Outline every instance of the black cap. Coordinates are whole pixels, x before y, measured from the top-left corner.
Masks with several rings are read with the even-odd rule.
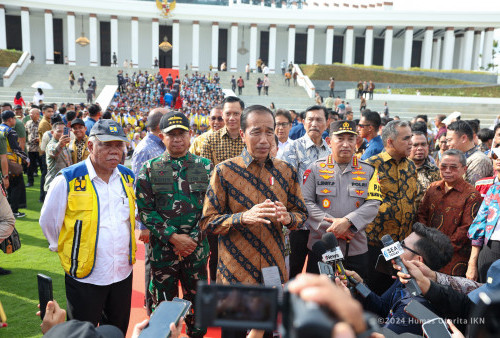
[[[107,120],[100,120],[95,123],[90,132],[89,137],[94,136],[102,142],[119,141],[129,142],[124,132],[122,127],[115,121],[106,119]]]
[[[14,110],[21,109],[22,109],[22,106],[18,104],[19,105],[15,105]]]
[[[343,120],[339,120],[341,121],[335,121],[331,123],[330,131],[330,135],[335,135],[345,133],[351,133],[357,135],[356,127],[356,123],[353,121]]]
[[[14,112],[10,110],[3,111],[1,115],[2,121],[6,121],[11,118],[15,118],[15,116]]]
[[[190,122],[188,118],[182,113],[178,112],[169,112],[163,116],[160,122],[160,129],[163,133],[167,133],[174,129],[181,129],[189,131]]]
[[[85,122],[81,119],[79,118],[75,118],[75,119],[71,121],[71,126],[73,126],[79,124],[85,126]]]

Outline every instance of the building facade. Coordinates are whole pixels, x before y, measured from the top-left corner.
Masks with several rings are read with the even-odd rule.
[[[362,5],[329,0],[305,1],[233,0],[208,0],[178,1],[168,17],[163,17],[154,1],[110,0],[88,0],[84,1],[64,0],[3,0],[0,6],[0,49],[11,48],[30,52],[38,63],[65,63],[65,58],[70,65],[111,65],[113,52],[117,55],[119,67],[126,59],[134,67],[151,67],[156,57],[162,67],[199,70],[218,69],[222,62],[226,62],[228,71],[244,71],[247,62],[254,69],[258,58],[262,58],[272,72],[279,71],[281,63],[328,64],[336,62],[347,64],[379,65],[385,68],[407,68],[476,70],[482,67],[486,68],[492,61],[493,39],[494,28],[500,27],[499,13],[490,12],[460,13],[434,11],[430,12],[401,11],[394,8],[392,2],[365,1]],[[164,52],[157,46],[166,38],[172,45],[172,51]],[[83,33],[91,42],[83,48],[74,42]]]

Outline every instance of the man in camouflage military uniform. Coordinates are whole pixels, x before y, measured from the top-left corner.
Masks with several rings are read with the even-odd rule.
[[[347,268],[357,271],[361,275],[366,276],[368,261],[368,251],[366,234],[364,228],[376,217],[382,199],[377,172],[374,167],[360,160],[354,155],[357,139],[356,124],[352,121],[336,121],[331,124],[330,133],[331,137],[330,144],[332,154],[313,163],[304,173],[302,191],[309,215],[306,225],[310,231],[307,247],[311,250],[313,245],[327,232],[333,233],[339,240],[339,245],[346,259],[345,264]],[[322,258],[314,252],[309,251],[308,272],[319,273],[317,264]]]
[[[205,194],[211,173],[212,166],[209,160],[189,153],[190,138],[189,133],[189,120],[182,113],[172,112],[163,116],[160,122],[161,138],[166,147],[166,152],[162,155],[146,162],[140,172],[136,188],[137,200],[140,220],[150,231],[151,256],[151,282],[149,288],[153,301],[153,310],[162,300],[171,300],[178,295],[178,281],[182,283],[184,298],[194,303],[197,281],[208,279],[206,266],[209,253],[208,241],[199,229],[198,222],[201,216]],[[194,312],[186,317],[189,337],[203,337],[206,330],[194,327]]]

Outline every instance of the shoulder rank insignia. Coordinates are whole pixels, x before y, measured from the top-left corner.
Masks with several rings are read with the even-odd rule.
[[[329,200],[325,198],[324,200],[323,198],[322,205],[325,208],[329,208],[331,204],[330,200]]]
[[[331,175],[328,175],[324,174],[326,175],[318,175],[322,178],[325,179],[329,179],[335,176]]]
[[[366,180],[366,178],[361,177],[357,176],[355,177],[354,177],[351,179],[359,181]]]
[[[352,165],[353,167],[357,167],[358,165],[358,160],[356,156],[353,157]]]
[[[332,155],[329,155],[327,158],[327,163],[328,165],[332,165],[333,164]]]
[[[326,194],[331,192],[331,191],[325,188],[326,189],[324,189],[320,192]]]

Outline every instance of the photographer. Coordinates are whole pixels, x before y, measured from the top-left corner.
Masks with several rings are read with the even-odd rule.
[[[411,318],[409,314],[405,312],[404,308],[413,300],[417,301],[434,312],[435,302],[430,303],[422,296],[413,297],[398,279],[392,285],[381,297],[373,292],[365,299],[364,304],[365,309],[374,313],[386,319],[385,327],[398,334],[407,332],[422,335],[422,329],[421,325],[418,321]],[[400,243],[404,249],[404,253],[399,257],[408,261],[414,261],[423,262],[428,265],[434,270],[439,270],[451,260],[453,253],[453,247],[448,237],[436,229],[426,227],[422,224],[417,222],[413,226],[413,232]],[[353,273],[354,278],[361,282],[361,278]]]
[[[70,141],[69,130],[68,134],[64,134],[65,127],[63,122],[58,122],[52,125],[52,136],[53,136],[47,145],[46,150],[47,173],[46,175],[44,188],[47,192],[51,183],[60,170],[72,165],[72,160],[70,152],[67,146]]]

